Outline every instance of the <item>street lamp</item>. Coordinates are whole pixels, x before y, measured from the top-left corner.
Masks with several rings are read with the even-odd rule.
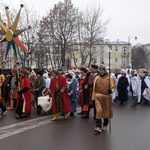
[[[111,66],[111,54],[112,50],[112,46],[109,42],[108,48],[109,46],[109,73],[111,73],[111,68],[110,70]]]
[[[111,55],[112,49],[112,45],[109,39],[107,39],[106,43],[108,47],[108,59],[109,63],[108,61],[109,68],[109,72],[111,72],[111,68],[110,70],[111,66]]]

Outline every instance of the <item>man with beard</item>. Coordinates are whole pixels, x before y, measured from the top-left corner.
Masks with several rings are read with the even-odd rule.
[[[114,82],[112,76],[113,75],[108,74],[108,73],[105,66],[103,65],[101,65],[99,69],[99,76],[96,76],[95,81],[94,79],[94,83],[93,90],[92,99],[95,99],[96,115],[96,128],[93,130],[97,133],[100,133],[107,130],[108,122],[109,124],[109,119],[112,118],[112,97],[111,95],[114,90],[115,87]],[[103,127],[102,124],[102,120],[103,122]]]

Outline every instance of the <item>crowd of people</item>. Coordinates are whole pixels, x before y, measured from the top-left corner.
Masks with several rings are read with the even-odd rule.
[[[144,69],[134,70],[130,68],[125,69],[116,69],[114,73],[110,73],[110,70],[103,64],[99,66],[94,64],[93,64],[88,68],[82,67],[77,71],[68,70],[68,71],[64,73],[60,69],[56,69],[52,71],[43,70],[35,71],[29,68],[19,68],[19,69],[15,67],[11,70],[11,74],[4,74],[1,68],[0,71],[0,100],[1,116],[5,116],[8,110],[15,110],[15,116],[17,119],[31,116],[32,108],[34,108],[38,115],[43,114],[51,114],[52,118],[50,119],[53,121],[59,120],[61,115],[65,120],[69,117],[74,117],[77,113],[77,106],[81,108],[81,110],[78,114],[83,119],[88,119],[92,107],[94,111],[93,119],[95,120],[95,127],[94,129],[95,133],[100,133],[106,131],[108,127],[109,121],[113,116],[112,103],[119,102],[121,106],[127,101],[129,94],[132,98],[132,107],[138,104],[144,104],[149,105],[150,99],[150,78],[148,72]],[[40,97],[48,99],[43,101],[43,105],[39,105]]]
[[[131,106],[133,107],[137,105],[137,104],[141,104],[148,105],[150,104],[150,77],[148,72],[145,68],[141,68],[137,70],[135,68],[134,70],[129,67],[129,68],[125,69],[127,70],[122,69],[121,71],[117,70],[116,71],[114,75],[116,80],[116,91],[113,95],[114,102],[115,101],[119,101],[122,106],[128,99],[128,96],[131,96],[132,98],[132,102]]]

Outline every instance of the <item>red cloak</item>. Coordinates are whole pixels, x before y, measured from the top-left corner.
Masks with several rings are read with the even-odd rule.
[[[28,77],[27,76],[23,76],[22,78],[21,76],[20,85],[20,89],[24,89],[22,88],[26,87],[29,89],[24,93],[22,93],[22,96],[24,100],[22,111],[24,113],[31,113],[32,108],[31,99],[31,94],[30,85],[30,81]],[[18,95],[18,101],[20,99],[20,95]],[[18,103],[17,104],[18,106]]]
[[[60,91],[60,95],[62,103],[62,112],[68,113],[69,111],[70,113],[70,103],[68,94],[67,89],[67,81],[65,77],[61,75],[57,76],[59,77],[53,76],[53,77],[51,81],[50,87],[52,98],[52,113],[57,113],[56,104],[56,99],[55,101],[56,96],[55,93],[57,80],[58,82],[58,86],[60,90],[61,91],[61,89],[65,88],[64,92],[61,92]]]

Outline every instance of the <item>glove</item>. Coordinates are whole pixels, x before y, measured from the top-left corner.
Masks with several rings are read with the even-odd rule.
[[[112,94],[112,90],[110,89],[108,89],[108,94]]]
[[[26,92],[29,88],[27,87],[25,87],[19,91],[18,90],[18,94],[20,94],[21,96],[21,94]]]
[[[92,100],[90,104],[90,108],[91,106],[92,108],[95,107],[95,100]]]
[[[62,93],[66,92],[65,91],[65,87],[64,87],[59,91]]]
[[[87,83],[84,87],[84,89],[87,89],[88,87]]]
[[[35,88],[35,92],[38,92],[39,91],[38,87],[36,90]]]
[[[15,86],[18,86],[18,81],[15,81]]]
[[[22,90],[18,91],[18,94],[21,95],[22,94]]]
[[[71,92],[67,94],[70,96],[73,94],[73,91],[72,90]]]

